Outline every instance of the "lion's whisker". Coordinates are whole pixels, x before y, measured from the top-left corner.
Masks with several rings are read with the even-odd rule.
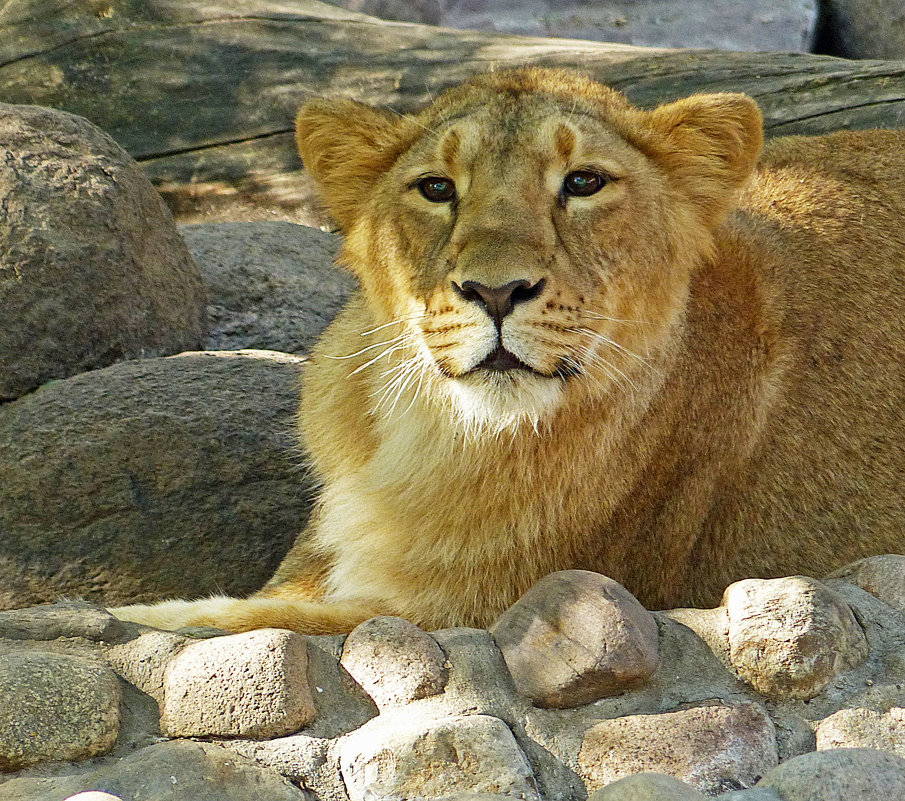
[[[407,338],[402,338],[402,341],[383,351],[375,357],[361,365],[349,374],[349,378],[371,366],[385,356],[388,356],[407,346],[408,343]]]
[[[349,354],[347,355],[339,356],[328,354],[322,354],[325,358],[333,360],[344,360],[353,358],[373,349],[387,345],[390,345],[399,341],[407,335],[403,333],[392,339],[381,342],[371,344],[354,353]]]
[[[419,388],[416,392],[416,398],[420,389],[424,373],[420,358],[416,356],[402,362],[387,374],[399,373],[384,384],[380,398],[374,407],[377,411],[388,401],[391,396],[395,396],[386,414],[387,418],[393,414],[399,400],[416,375],[420,372]]]
[[[653,373],[659,372],[651,364],[648,358],[643,357],[635,352],[609,337],[601,333],[585,327],[580,327],[573,330],[591,336],[601,342],[624,353],[635,360]]]
[[[648,321],[612,317],[581,309],[578,310],[579,316],[589,318],[621,323],[626,323],[642,325],[649,325]]]
[[[424,319],[425,315],[421,313],[407,317],[390,320],[390,321],[374,328],[359,333],[360,336],[365,336],[373,334],[392,325],[415,321],[420,319]]]

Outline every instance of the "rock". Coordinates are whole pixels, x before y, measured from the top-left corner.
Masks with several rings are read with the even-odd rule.
[[[300,464],[293,432],[302,362],[295,356],[260,351],[226,353],[206,352],[124,363],[50,384],[17,401],[0,406],[0,532],[0,608],[11,608],[78,595],[110,605],[216,593],[244,594],[258,589],[270,576],[306,522],[311,490]]]
[[[173,741],[150,746],[97,769],[77,775],[49,779],[25,778],[13,779],[2,786],[2,801],[55,801],[81,791],[100,791],[128,801],[247,801],[315,801],[312,795],[293,786],[277,773],[234,753],[210,744],[185,741]]]
[[[400,705],[442,692],[447,680],[446,657],[434,639],[412,623],[396,617],[382,616],[364,622],[354,629],[347,638],[344,645],[341,664],[380,707]]]
[[[843,567],[826,577],[828,579],[843,579],[856,585],[898,611],[905,614],[905,555],[890,554],[865,558]]]
[[[772,718],[776,731],[777,748],[779,760],[783,761],[813,751],[817,747],[813,723],[806,719],[793,713],[787,713],[774,709],[772,713]]]
[[[191,225],[181,227],[181,232],[201,271],[208,294],[209,334],[205,348],[209,350],[253,348],[300,354],[307,353],[356,285],[351,275],[333,265],[339,246],[339,236],[306,226],[274,221]]]
[[[317,717],[306,730],[306,734],[323,739],[339,737],[352,731],[378,715],[379,711],[373,700],[339,663],[345,636],[308,636],[308,664],[309,686],[317,711]]]
[[[751,684],[758,692],[776,699],[811,699],[823,690],[832,678],[857,665],[867,656],[868,648],[864,634],[848,605],[839,595],[813,579],[797,576],[770,580],[751,579],[733,583],[725,592],[723,602],[729,613],[730,658],[740,677]]]
[[[491,626],[490,631],[499,646],[518,691],[542,707],[574,707],[642,685],[657,670],[658,629],[653,616],[623,587],[611,579],[591,571],[570,570],[550,574],[536,584]]]
[[[466,2],[446,1],[440,24],[445,26],[541,36],[551,36],[658,47],[711,48],[738,51],[808,51],[814,38],[817,21],[817,0],[755,0],[741,5],[731,0],[632,0],[513,0],[502,5],[492,0],[470,0]],[[385,17],[377,10],[367,10],[376,16]]]
[[[437,801],[503,801],[506,799],[510,799],[514,796],[508,795],[493,794],[483,793],[456,793],[444,796]]]
[[[871,748],[896,754],[905,759],[905,708],[895,707],[884,713],[864,708],[843,709],[824,719],[818,724],[816,734],[816,747],[820,750],[840,748]]]
[[[80,657],[42,652],[15,652],[0,655],[0,753],[0,771],[8,771],[52,760],[81,760],[107,753],[115,745],[120,723],[120,688],[116,676],[105,666]]]
[[[325,738],[309,736],[306,732],[269,740],[227,740],[217,744],[253,760],[258,764],[272,769],[316,794],[317,799],[347,798],[344,786],[339,776],[335,758],[331,754],[331,741]]]
[[[121,676],[144,693],[151,696],[160,706],[164,702],[164,678],[167,665],[189,642],[188,638],[170,632],[150,630],[124,643],[115,645],[107,650],[106,657],[108,664]]]
[[[169,736],[229,736],[263,738],[283,736],[299,730],[314,718],[315,711],[307,681],[307,644],[304,638],[293,632],[275,629],[263,629],[207,640],[189,645],[168,664],[164,679],[164,702],[161,719],[161,730]]]
[[[460,792],[488,793],[538,801],[540,797],[531,768],[509,729],[503,721],[487,715],[454,716],[437,720],[412,720],[410,716],[395,718],[390,726],[379,717],[347,737],[340,749],[340,767],[351,801],[366,801],[370,799],[438,798]]]
[[[178,233],[165,205],[135,162],[112,139],[85,119],[51,109],[0,104],[0,148],[5,154],[0,167],[0,302],[4,320],[0,333],[0,401],[19,398],[48,380],[62,378],[129,358],[164,355],[200,347],[205,332],[204,293],[199,272]]]
[[[700,801],[706,797],[685,783],[664,774],[650,773],[640,773],[616,781],[596,791],[589,797],[588,801]]]
[[[437,25],[443,24],[443,7],[442,0],[330,0],[332,4],[356,12],[366,14],[387,20]]]
[[[768,788],[776,790],[784,801],[873,801],[905,798],[905,760],[895,755],[869,749],[835,749],[827,751],[819,751],[800,756],[783,763],[766,774],[757,785],[759,789]]]
[[[526,706],[525,699],[518,695],[500,652],[487,630],[466,628],[450,628],[430,633],[446,656],[448,671],[448,677],[442,693],[419,701],[419,706],[428,707],[435,716],[453,717],[462,715],[483,714],[511,721],[516,711]]]
[[[673,712],[649,715],[633,715],[601,721],[586,731],[578,758],[578,771],[591,791],[630,775],[645,771],[664,772],[708,794],[749,787],[761,776],[778,763],[773,724],[763,707],[752,703],[734,704],[711,704]]]
[[[0,639],[47,641],[62,638],[82,638],[97,642],[116,640],[124,634],[125,628],[121,622],[105,609],[88,603],[68,601],[28,608],[0,612]]]
[[[905,59],[905,9],[900,0],[822,0],[817,52],[854,59]]]

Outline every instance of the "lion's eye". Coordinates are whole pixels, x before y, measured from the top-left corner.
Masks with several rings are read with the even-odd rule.
[[[607,182],[607,178],[600,174],[586,170],[580,170],[569,173],[565,178],[563,184],[563,191],[565,195],[570,196],[584,197],[592,195],[599,191]]]
[[[440,203],[452,201],[456,195],[456,190],[454,182],[450,179],[434,176],[429,176],[418,181],[417,187],[424,198],[432,202]]]

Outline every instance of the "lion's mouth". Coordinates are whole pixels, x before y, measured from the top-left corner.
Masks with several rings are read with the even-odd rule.
[[[533,368],[519,359],[516,355],[504,348],[502,344],[498,344],[496,348],[488,354],[486,358],[477,365],[475,369],[487,369],[493,371],[526,370],[531,372],[535,372]]]

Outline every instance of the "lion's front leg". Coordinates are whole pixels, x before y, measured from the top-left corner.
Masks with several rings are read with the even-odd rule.
[[[336,634],[347,633],[364,620],[379,615],[393,613],[371,602],[344,601],[335,603],[256,596],[246,599],[217,596],[195,601],[172,600],[149,605],[131,605],[110,609],[111,613],[121,620],[139,623],[162,629],[171,630],[194,626],[217,627],[234,633],[262,628],[279,628],[293,630],[303,634]]]

